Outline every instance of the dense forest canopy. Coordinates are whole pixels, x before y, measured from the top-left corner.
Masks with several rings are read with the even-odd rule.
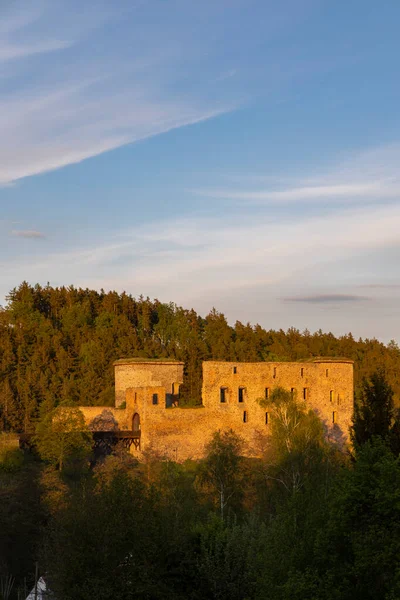
[[[191,404],[201,403],[201,362],[208,359],[248,361],[291,361],[321,356],[343,356],[355,360],[355,383],[357,387],[378,368],[383,367],[388,381],[394,391],[396,404],[400,397],[400,351],[395,341],[386,345],[375,339],[355,340],[351,333],[336,338],[332,333],[300,331],[291,327],[288,331],[269,329],[237,321],[233,327],[229,325],[224,315],[214,309],[204,318],[191,309],[187,309],[142,297],[136,299],[126,293],[108,292],[70,287],[32,286],[25,282],[8,294],[6,307],[0,309],[0,427],[17,431],[29,431],[37,418],[40,405],[44,402],[55,405],[64,402],[76,405],[112,405],[114,401],[114,384],[113,361],[119,358],[133,356],[159,358],[170,357],[186,362],[181,401]]]
[[[25,283],[10,293],[7,306],[1,310],[1,427],[8,429],[34,431],[35,453],[21,451],[16,433],[0,432],[0,598],[11,600],[25,598],[39,571],[56,597],[65,600],[145,600],[301,600],[367,600],[400,598],[400,411],[393,409],[393,386],[399,396],[398,369],[399,351],[394,342],[386,346],[376,340],[354,340],[350,334],[337,339],[331,334],[267,330],[237,323],[231,328],[223,315],[214,310],[204,319],[191,310],[131,296],[70,288],[32,287]],[[206,444],[203,460],[177,464],[150,449],[139,461],[117,445],[112,455],[95,460],[90,432],[84,429],[83,414],[77,409],[67,411],[56,427],[49,427],[56,404],[113,403],[113,361],[121,356],[174,357],[185,361],[184,402],[200,402],[201,360],[209,358],[236,360],[298,360],[324,355],[354,358],[359,391],[351,434],[351,455],[326,438],[319,417],[288,390],[276,388],[270,397],[271,430],[262,456],[256,460],[242,457],[243,441],[233,430],[216,431]]]

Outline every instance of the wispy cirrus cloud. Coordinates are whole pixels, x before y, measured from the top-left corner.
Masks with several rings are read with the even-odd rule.
[[[101,244],[94,244],[35,258],[31,264],[27,256],[23,263],[39,281],[49,272],[62,272],[64,278],[75,273],[77,279],[90,278],[97,272],[115,280],[135,282],[135,286],[157,295],[163,288],[170,297],[174,296],[174,290],[185,281],[185,296],[180,301],[187,300],[207,290],[217,293],[223,283],[224,290],[235,289],[239,286],[275,286],[276,290],[298,284],[305,280],[314,285],[329,286],[340,280],[341,261],[358,264],[357,279],[352,277],[351,284],[358,287],[369,274],[368,265],[371,252],[388,252],[399,249],[400,205],[388,205],[381,208],[374,206],[343,209],[330,217],[310,215],[288,217],[281,221],[274,220],[268,213],[253,215],[241,212],[230,216],[185,218],[162,221],[137,227],[108,235],[108,240]],[[10,271],[15,278],[15,264],[2,264],[3,273]]]
[[[73,40],[69,38],[68,32],[59,38],[55,37],[47,32],[43,35],[37,35],[40,30],[40,22],[44,15],[46,10],[50,7],[49,3],[42,0],[32,3],[23,2],[17,1],[1,8],[0,11],[0,67],[4,67],[5,63],[19,59],[28,58],[39,54],[43,54],[65,49],[73,45]],[[39,22],[39,29],[36,30],[37,22]],[[57,1],[53,3],[56,5]]]
[[[30,57],[39,54],[65,49],[72,45],[71,42],[59,40],[48,40],[47,42],[31,44],[20,45],[3,43],[0,48],[0,62],[16,59],[20,59],[24,57]]]
[[[269,49],[271,62],[266,63],[258,47],[276,38],[278,32],[285,37],[313,6],[312,0],[305,0],[300,7],[295,0],[281,0],[278,6],[275,2],[255,3],[254,10],[248,11],[248,0],[188,2],[184,0],[148,2],[141,0],[120,0],[117,4],[104,0],[89,0],[83,3],[78,0],[16,0],[6,9],[0,8],[0,134],[3,143],[0,148],[0,186],[22,178],[56,169],[146,138],[210,119],[243,106],[253,97],[264,94],[264,81],[268,80],[268,94],[299,77],[299,69],[290,52],[283,52],[278,42]]]
[[[301,296],[297,296],[282,298],[286,302],[305,303],[314,304],[339,304],[343,303],[364,302],[370,300],[368,297],[351,294],[314,294],[316,295]]]
[[[396,311],[392,287],[381,290],[382,282],[395,280],[392,267],[397,268],[400,252],[398,232],[400,227],[400,203],[368,204],[339,205],[327,214],[315,214],[305,211],[287,211],[278,218],[269,207],[262,207],[255,213],[240,205],[228,213],[207,214],[168,219],[107,232],[102,241],[51,249],[51,239],[42,250],[41,244],[35,244],[35,256],[24,247],[16,260],[0,261],[4,294],[23,279],[61,285],[69,282],[86,287],[113,288],[137,294],[144,293],[164,301],[173,300],[186,306],[192,306],[203,312],[215,305],[238,318],[248,319],[248,314],[266,325],[265,315],[280,315],[280,323],[318,328],[321,324],[321,311],[340,320],[340,332],[351,330],[362,335],[367,321],[370,328],[387,321],[380,335],[390,338],[400,334],[391,330],[392,316]],[[371,280],[372,262],[380,264],[377,282]],[[363,286],[368,292],[360,293]]]
[[[11,233],[12,236],[17,237],[29,239],[43,239],[46,237],[45,234],[39,231],[35,230],[12,230]]]
[[[400,200],[400,175],[398,171],[398,165],[400,161],[400,145],[393,144],[383,147],[363,152],[347,157],[345,161],[329,167],[318,175],[306,175],[296,180],[291,177],[271,177],[259,175],[253,177],[247,173],[241,179],[239,174],[234,175],[235,183],[234,187],[208,188],[196,188],[188,191],[205,198],[223,199],[254,204],[281,204],[331,202],[344,202],[357,203],[378,200]]]
[[[267,190],[257,191],[249,190],[237,191],[233,189],[229,189],[221,190],[217,189],[211,190],[191,190],[195,193],[204,197],[238,200],[246,200],[254,202],[261,202],[266,201],[280,203],[287,203],[301,201],[314,201],[322,199],[327,199],[358,198],[362,200],[366,198],[396,198],[400,197],[400,182],[383,181],[357,182],[344,184],[320,185],[310,185],[306,186],[302,185],[295,187],[279,190]]]
[[[122,1],[118,8],[100,0],[92,0],[83,6],[75,0],[67,3],[56,0],[52,2],[44,0],[35,4],[21,2],[10,8],[0,25],[0,75],[4,83],[0,97],[0,186],[28,176],[43,173],[158,134],[213,118],[240,105],[243,93],[216,93],[204,84],[214,72],[204,51],[207,21],[200,20],[195,30],[192,25],[194,8],[178,0],[179,13],[171,17],[168,5],[158,4],[157,17],[149,3]],[[215,18],[221,18],[212,3],[207,2],[203,9]],[[229,78],[235,73],[228,71]]]

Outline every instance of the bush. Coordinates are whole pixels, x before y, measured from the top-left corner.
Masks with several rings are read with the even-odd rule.
[[[17,437],[13,435],[2,433],[4,434],[0,434],[0,470],[7,472],[13,472],[18,471],[22,467],[24,460],[23,452],[19,449]]]

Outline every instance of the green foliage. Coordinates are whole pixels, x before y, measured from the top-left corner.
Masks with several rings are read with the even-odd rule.
[[[318,558],[317,563],[325,589],[324,598],[346,600],[393,599],[400,597],[400,463],[383,441],[377,437],[362,446],[352,468],[342,472],[334,495],[326,527],[321,531],[316,549]]]
[[[142,297],[135,299],[125,293],[108,292],[70,287],[32,286],[25,282],[9,293],[7,306],[0,310],[0,427],[5,430],[33,432],[42,402],[54,401],[56,405],[68,401],[78,405],[112,405],[114,394],[113,361],[123,357],[170,358],[185,361],[184,382],[181,388],[181,403],[190,406],[201,404],[202,361],[209,359],[244,361],[285,360],[290,361],[319,356],[347,356],[355,361],[355,384],[360,389],[364,377],[369,378],[378,367],[385,367],[388,382],[394,391],[395,403],[400,404],[400,350],[393,341],[386,346],[376,340],[356,340],[349,334],[336,339],[331,333],[299,331],[291,327],[288,331],[265,330],[259,325],[253,326],[236,322],[232,328],[223,315],[214,309],[203,319],[194,311]]]
[[[92,445],[92,436],[85,423],[84,415],[79,409],[71,407],[65,406],[45,412],[37,425],[34,441],[40,456],[43,460],[56,467],[61,471],[72,462],[76,468],[77,463],[87,460],[91,451]]]
[[[329,503],[337,473],[344,460],[338,449],[324,441],[322,424],[314,412],[289,392],[278,388],[271,395],[270,401],[261,403],[270,411],[271,434],[262,465],[261,471],[265,487],[263,508],[268,516],[267,541],[263,550],[263,561],[268,567],[259,577],[256,596],[257,600],[288,600],[292,598],[320,598],[316,593],[320,586],[319,576],[314,563],[314,551],[317,537],[329,514]]]
[[[198,563],[199,573],[202,586],[203,597],[219,600],[237,600],[254,597],[257,579],[258,556],[265,542],[265,527],[255,519],[242,524],[236,522],[226,523],[213,514],[204,525],[199,526],[198,531],[200,549]]]
[[[23,462],[23,452],[19,449],[15,448],[11,448],[2,451],[0,455],[0,470],[8,472],[14,472],[18,471],[22,468]]]
[[[394,414],[393,391],[387,380],[383,371],[379,370],[372,374],[369,380],[365,379],[363,380],[361,389],[356,400],[351,434],[352,442],[357,450],[364,444],[377,436],[388,441],[390,437],[394,418]]]
[[[221,517],[223,520],[227,507],[237,507],[241,496],[242,462],[243,441],[241,437],[231,430],[223,431],[219,431],[215,433],[211,441],[207,444],[206,449],[205,458],[201,464],[200,479],[201,483],[210,486],[214,491],[217,497],[217,501],[219,505]]]
[[[159,599],[185,599],[194,584],[191,574],[191,566],[185,554],[188,535],[182,536],[182,529],[187,525],[182,519],[176,533],[177,520],[173,519],[171,524],[163,508],[163,500],[155,487],[145,485],[141,480],[119,471],[112,479],[95,478],[90,487],[86,485],[76,491],[63,512],[56,515],[51,524],[43,561],[46,565],[56,597],[66,600],[85,600],[89,598],[97,598],[101,600],[154,598]]]
[[[41,573],[46,573],[57,598],[80,600],[96,599],[237,600],[376,600],[393,600],[400,597],[400,463],[400,420],[394,407],[400,395],[400,348],[393,342],[386,346],[375,340],[354,340],[351,334],[339,338],[321,332],[275,331],[237,322],[232,328],[216,309],[203,319],[192,310],[113,292],[22,285],[10,293],[7,307],[0,310],[0,426],[2,430],[36,431],[38,449],[50,468],[22,454],[14,444],[0,445],[0,579],[15,578],[12,600],[23,596],[24,579],[31,587],[35,561],[39,559]],[[293,360],[323,356],[346,356],[355,360],[355,376],[360,398],[355,417],[356,453],[351,463],[337,446],[325,443],[321,421],[299,399],[278,388],[264,406],[270,416],[271,437],[263,461],[241,459],[242,441],[232,432],[216,432],[203,462],[180,465],[149,454],[141,464],[122,452],[110,457],[101,465],[79,477],[91,440],[76,405],[113,403],[113,360],[129,356],[178,359],[186,362],[182,398],[184,405],[198,405],[201,398],[201,363],[203,359],[240,360]],[[58,464],[62,470],[77,476],[66,478],[52,468]],[[385,378],[373,373],[384,365]]]
[[[271,393],[270,399],[261,401],[261,405],[269,410],[271,423],[272,444],[281,458],[289,454],[300,453],[305,453],[312,449],[321,445],[324,439],[322,424],[314,411],[307,406],[306,402],[300,400],[290,392],[277,386]]]
[[[36,552],[41,539],[46,518],[46,512],[41,502],[40,475],[40,467],[33,461],[28,456],[26,460],[18,461],[18,468],[6,469],[0,469],[0,579],[5,586],[10,579],[14,581],[10,600],[18,597],[25,598],[27,594],[23,590],[32,585],[34,579]]]
[[[282,388],[277,387],[272,393],[270,399],[259,401],[268,410],[271,434],[264,458],[266,480],[271,479],[279,484],[286,492],[291,494],[296,493],[303,487],[306,481],[325,458],[329,451],[324,436],[322,424],[314,411],[308,407],[306,403]]]
[[[302,462],[302,485],[289,491],[274,477],[263,478],[270,501],[268,505],[256,494],[248,495],[251,478],[264,464],[236,460],[238,445],[229,432],[218,433],[210,443],[208,457],[201,463],[176,464],[170,461],[154,461],[151,472],[123,453],[110,457],[85,478],[65,484],[57,472],[49,470],[39,479],[38,464],[24,465],[19,472],[0,474],[0,577],[15,576],[17,590],[25,577],[32,579],[34,561],[38,559],[42,572],[46,573],[56,597],[66,600],[162,599],[171,600],[286,600],[308,598],[315,600],[392,600],[400,596],[400,461],[379,437],[363,445],[353,462],[343,460],[339,453],[329,447],[313,454],[313,460]],[[240,512],[233,502],[222,519],[209,499],[219,500],[220,481],[243,501]],[[287,453],[277,455],[287,469]],[[46,510],[49,494],[53,498],[50,512]],[[206,472],[206,488],[198,488]],[[298,453],[309,452],[302,442]],[[46,479],[46,490],[40,484]]]
[[[23,453],[18,446],[18,440],[15,435],[12,435],[4,433],[0,433],[0,470],[7,472],[16,472],[20,470],[24,463],[24,458]]]

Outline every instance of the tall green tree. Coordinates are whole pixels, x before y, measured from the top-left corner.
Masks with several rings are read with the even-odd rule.
[[[214,600],[241,600],[254,598],[257,587],[257,580],[259,573],[259,557],[266,541],[266,528],[258,519],[252,518],[243,523],[222,521],[218,516],[213,515],[204,523],[198,526],[199,540],[198,561],[199,573],[199,598],[207,598]]]
[[[303,486],[314,466],[320,463],[321,457],[327,453],[327,446],[325,441],[322,423],[314,411],[290,392],[277,386],[272,392],[269,399],[260,399],[261,406],[268,410],[268,416],[270,427],[270,434],[264,458],[266,478],[274,480],[290,494],[298,492]]]
[[[88,459],[92,446],[92,435],[86,426],[83,413],[78,408],[62,406],[55,409],[47,411],[45,413],[37,424],[36,431],[34,438],[35,444],[42,459],[52,465],[58,467],[61,472],[70,461],[74,462]]]
[[[321,529],[316,549],[316,564],[319,574],[319,598],[326,600],[392,600],[400,596],[400,459],[394,455],[381,437],[375,436],[361,447],[351,468],[342,471],[333,496],[326,525]]]
[[[56,514],[50,522],[42,559],[56,597],[66,600],[87,600],[92,597],[101,600],[144,600],[186,600],[192,597],[197,584],[194,576],[195,558],[189,547],[191,537],[188,527],[192,522],[184,519],[177,520],[165,510],[164,500],[156,486],[148,486],[138,477],[119,470],[111,477],[103,478],[99,471],[93,479],[70,494],[66,508]],[[170,505],[171,497],[165,502]]]
[[[128,356],[174,358],[185,362],[182,404],[201,404],[202,360],[294,360],[316,356],[345,356],[355,361],[354,375],[356,387],[360,387],[364,377],[368,380],[378,367],[384,367],[389,385],[393,388],[395,406],[400,406],[400,350],[394,341],[386,345],[375,339],[357,340],[350,334],[337,338],[332,333],[301,331],[293,328],[286,331],[270,329],[237,322],[234,327],[230,326],[223,314],[214,309],[204,319],[192,309],[184,309],[172,303],[165,304],[142,296],[136,299],[125,293],[98,291],[72,287],[32,286],[24,282],[8,294],[6,307],[0,309],[0,427],[19,431],[32,432],[42,404],[54,399],[55,404],[71,401],[77,405],[113,404],[114,388],[113,361]]]
[[[355,448],[359,448],[374,437],[378,437],[388,440],[390,435],[394,417],[393,391],[382,370],[378,370],[368,379],[363,380],[361,389],[356,400],[354,412],[353,423],[351,431],[351,438]]]
[[[231,430],[216,432],[206,447],[205,457],[201,465],[200,476],[201,483],[209,486],[216,496],[222,520],[226,514],[228,507],[233,507],[240,502],[242,478],[242,461],[243,441],[241,437]]]

